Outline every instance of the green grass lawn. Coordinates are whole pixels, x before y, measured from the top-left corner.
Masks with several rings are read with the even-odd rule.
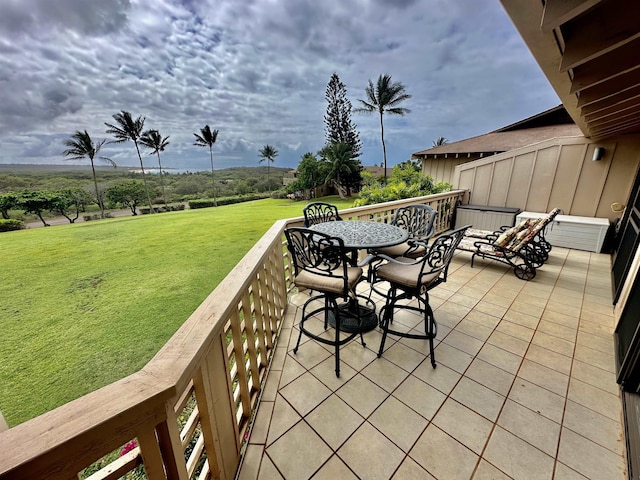
[[[215,208],[111,219],[69,225],[10,232],[0,234],[0,381],[0,409],[11,427],[138,370],[149,360],[277,219],[300,216],[306,202],[268,199]],[[330,196],[329,201],[342,209],[350,207],[353,202]]]

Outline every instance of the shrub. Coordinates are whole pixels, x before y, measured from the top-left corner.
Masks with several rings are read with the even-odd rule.
[[[271,198],[278,199],[283,199],[287,198],[287,193],[286,189],[283,188],[272,192],[271,197]]]
[[[12,219],[0,219],[0,232],[12,231],[26,228],[24,222],[20,220]]]
[[[189,208],[192,209],[205,208],[212,207],[215,205],[213,199],[194,199],[196,200],[191,200],[187,203],[189,203]]]
[[[173,205],[169,204],[166,205],[154,205],[154,213],[160,213],[164,212],[184,210],[185,206],[184,204],[177,204]],[[141,214],[149,214],[151,210],[147,207],[141,207],[137,210],[139,210]]]
[[[369,182],[363,186],[360,192],[360,198],[354,202],[354,207],[374,204],[415,197],[429,195],[451,190],[452,186],[450,184],[440,182],[434,183],[432,177],[416,172],[407,176],[404,171],[394,168],[394,174],[389,180],[389,185],[383,186],[377,182]]]
[[[83,217],[84,221],[98,220],[102,219],[101,214],[93,214],[91,215],[84,215]],[[113,214],[110,212],[105,212],[105,218],[113,218]]]
[[[217,199],[217,205],[220,206],[233,204],[256,200],[267,198],[269,198],[269,193],[265,194],[252,194],[240,196],[228,197],[224,197]],[[193,209],[213,207],[214,205],[214,199],[198,199],[189,201],[189,208]]]

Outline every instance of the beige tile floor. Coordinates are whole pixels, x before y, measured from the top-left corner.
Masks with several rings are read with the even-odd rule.
[[[435,353],[437,369],[431,368],[426,341],[388,337],[383,358],[375,358],[381,335],[378,328],[365,334],[366,348],[356,339],[341,349],[341,378],[335,378],[332,348],[305,338],[296,355],[292,350],[298,335],[297,324],[305,293],[293,295],[241,469],[239,479],[500,479],[611,480],[627,478],[624,442],[621,424],[621,402],[614,375],[613,320],[610,293],[610,256],[556,248],[533,281],[520,281],[503,265],[478,259],[471,269],[467,252],[457,253],[451,265],[449,281],[431,291],[431,301],[439,325]],[[409,329],[421,324],[419,317],[406,313],[397,315],[394,324]]]

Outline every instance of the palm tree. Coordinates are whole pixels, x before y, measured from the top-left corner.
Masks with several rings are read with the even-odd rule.
[[[433,143],[432,147],[436,147],[444,145],[448,143],[448,140],[444,137],[440,136],[438,139],[432,142]]]
[[[212,182],[214,201],[214,206],[217,206],[215,183],[215,178],[213,158],[212,148],[214,143],[216,142],[219,131],[217,129],[212,131],[208,124],[204,128],[200,129],[200,134],[194,133],[195,138],[196,136],[196,143],[193,145],[204,147],[208,146],[210,151],[210,157],[212,176]]]
[[[279,153],[273,146],[267,144],[259,151],[261,159],[260,158],[259,163],[267,162],[267,180],[269,191],[271,194],[270,175],[270,164],[274,162]]]
[[[350,145],[343,142],[336,142],[325,147],[318,152],[322,159],[329,163],[329,169],[325,179],[325,183],[333,182],[341,197],[341,199],[351,195],[347,184],[345,188],[345,178],[350,175],[358,171],[359,166],[357,161],[351,157],[353,153]]]
[[[387,163],[385,142],[384,137],[383,114],[386,113],[403,116],[411,110],[401,107],[397,107],[400,103],[411,98],[411,95],[405,93],[405,86],[399,82],[392,83],[390,74],[381,75],[379,77],[375,86],[370,79],[369,84],[365,91],[368,100],[357,100],[361,103],[362,107],[354,110],[359,113],[373,113],[378,112],[380,117],[381,137],[383,150],[384,168],[384,180],[386,184]]]
[[[64,146],[70,147],[62,153],[70,160],[78,160],[87,157],[89,158],[91,165],[94,184],[95,189],[96,199],[101,210],[101,218],[105,218],[104,207],[101,196],[99,192],[98,187],[94,163],[95,158],[106,141],[105,139],[95,145],[87,130],[82,131],[78,131],[68,139],[64,141]],[[98,159],[116,167],[116,163],[112,160],[106,157],[98,157]]]
[[[134,143],[139,160],[147,199],[151,214],[155,213],[151,201],[145,175],[144,167],[138,143],[144,126],[145,118],[141,116],[134,120],[130,112],[124,111],[120,111],[122,112],[112,115],[117,125],[105,123],[108,128],[105,133],[112,134],[116,139],[109,143],[122,143],[130,140]]]
[[[144,132],[140,138],[140,143],[146,147],[152,150],[151,154],[156,154],[158,159],[162,192],[162,196],[165,206],[167,205],[165,191],[162,167],[159,153],[164,151],[169,144],[169,136],[163,138],[158,130],[148,130]]]

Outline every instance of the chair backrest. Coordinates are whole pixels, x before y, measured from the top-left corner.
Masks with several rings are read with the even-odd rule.
[[[336,206],[325,202],[315,202],[307,205],[303,210],[304,218],[305,218],[304,225],[305,227],[309,227],[319,223],[323,223],[331,221],[340,221],[343,219],[338,215],[338,210]]]
[[[493,241],[494,248],[511,250],[515,244],[520,242],[524,235],[530,233],[531,226],[539,221],[536,219],[525,219],[514,226],[504,231]]]
[[[556,207],[549,212],[548,217],[548,222],[553,221],[558,214],[562,214],[563,210],[559,208]]]
[[[411,205],[398,208],[391,223],[405,230],[409,233],[409,239],[413,239],[426,240],[433,236],[434,232],[435,211],[430,206],[421,204]]]
[[[338,278],[344,278],[344,294],[348,293],[348,282],[347,269],[349,265],[343,239],[302,227],[292,227],[284,230],[287,241],[287,247],[293,263],[296,277],[303,272],[307,272],[315,276]]]
[[[514,228],[522,227],[515,233],[504,248],[513,252],[517,252],[528,244],[533,239],[538,235],[544,235],[544,230],[547,225],[551,223],[561,210],[556,208],[547,215],[536,219],[526,219]]]
[[[472,225],[466,225],[446,234],[439,236],[428,249],[428,250],[423,258],[424,262],[421,271],[419,285],[421,282],[422,276],[426,275],[431,276],[438,274],[438,279],[434,284],[446,282],[447,278],[449,265],[453,257],[457,247],[463,237],[465,232]]]

